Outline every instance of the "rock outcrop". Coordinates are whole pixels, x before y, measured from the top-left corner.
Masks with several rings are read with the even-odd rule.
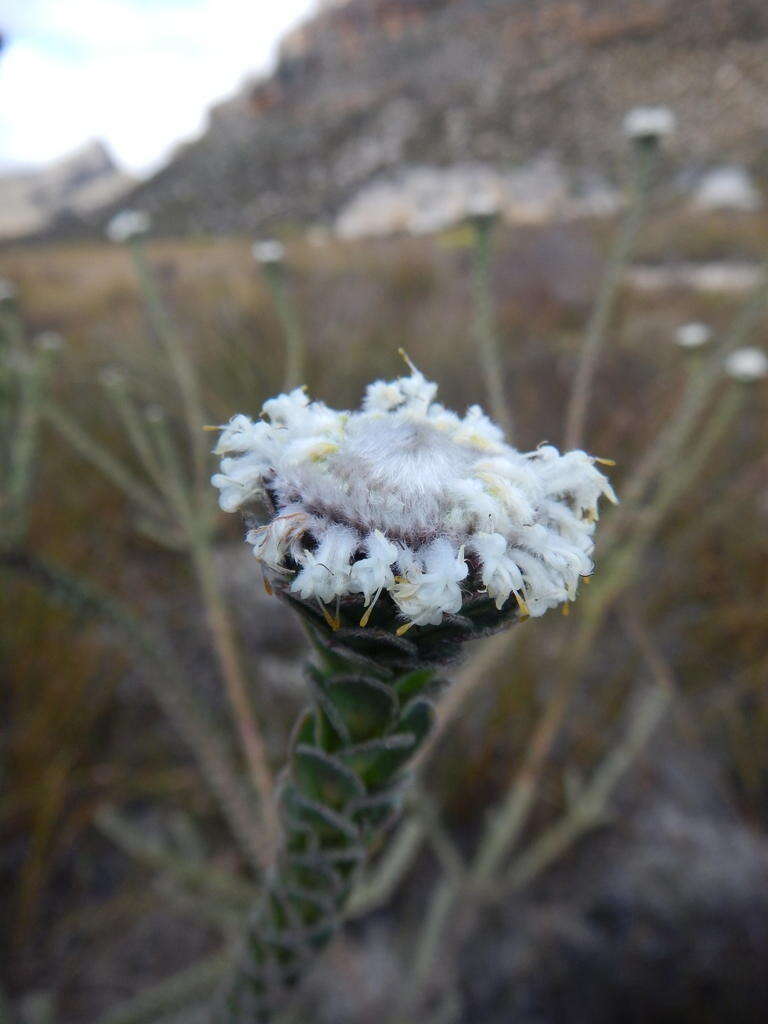
[[[90,217],[125,193],[135,184],[136,180],[119,170],[104,143],[93,140],[69,155],[40,169],[0,174],[0,240],[44,232],[62,218],[75,218]]]
[[[596,181],[601,206],[614,203],[612,190],[625,173],[626,145],[620,130],[622,116],[632,106],[665,104],[676,112],[679,129],[669,146],[668,159],[692,183],[722,164],[742,166],[760,182],[768,154],[768,131],[762,99],[768,92],[768,8],[762,0],[627,0],[613,5],[598,0],[355,0],[329,3],[285,39],[275,75],[255,82],[213,110],[204,136],[180,149],[170,164],[136,190],[129,203],[149,210],[159,231],[259,232],[290,224],[333,223],[342,211],[345,233],[362,210],[399,202],[430,177],[446,174],[449,185],[469,167],[484,167],[487,174],[518,175],[545,160],[568,171],[568,188],[578,198],[580,180]]]

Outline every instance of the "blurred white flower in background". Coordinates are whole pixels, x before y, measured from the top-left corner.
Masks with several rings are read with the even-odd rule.
[[[256,241],[252,248],[252,254],[255,261],[263,265],[277,264],[283,262],[286,254],[285,248],[281,242],[272,239]]]
[[[509,599],[533,617],[575,597],[580,578],[592,572],[593,535],[601,495],[615,502],[613,490],[594,459],[581,450],[562,455],[550,444],[522,453],[506,444],[501,430],[475,405],[462,418],[433,400],[438,388],[413,367],[409,377],[369,385],[360,411],[337,411],[310,400],[301,388],[265,402],[261,421],[236,415],[224,429],[215,452],[222,456],[221,471],[213,477],[223,510],[232,511],[261,502],[273,516],[267,524],[251,528],[246,538],[278,586],[319,605],[349,597],[365,601],[364,626],[378,597],[386,590],[404,621],[401,633],[413,625],[440,624],[444,614],[458,613],[465,598],[487,593],[499,610]]]
[[[768,356],[762,349],[750,346],[738,349],[729,354],[725,360],[725,370],[733,378],[741,382],[752,382],[768,376]]]
[[[712,338],[712,331],[709,326],[701,322],[694,322],[692,321],[679,326],[676,332],[675,339],[677,344],[681,347],[691,349],[698,348],[707,344]]]
[[[674,132],[676,125],[676,120],[672,111],[665,107],[637,107],[630,110],[626,115],[623,122],[623,128],[625,135],[631,139],[641,141],[658,141]]]
[[[109,240],[118,243],[123,243],[133,238],[147,233],[151,227],[151,217],[147,212],[139,210],[122,210],[112,217],[106,228],[106,234]]]
[[[485,189],[474,193],[468,199],[466,205],[466,213],[469,218],[481,220],[492,220],[501,214],[501,203],[498,190]]]

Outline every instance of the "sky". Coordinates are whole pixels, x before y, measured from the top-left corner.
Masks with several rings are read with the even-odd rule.
[[[145,173],[159,166],[178,142],[196,135],[204,126],[207,107],[233,93],[246,77],[271,67],[280,37],[313,10],[316,0],[0,0],[0,29],[7,45],[0,55],[0,169],[40,165],[68,153],[92,139],[104,139],[120,164],[134,173]]]

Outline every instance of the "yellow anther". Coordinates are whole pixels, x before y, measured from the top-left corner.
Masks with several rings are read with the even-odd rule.
[[[338,451],[338,445],[331,442],[324,442],[315,446],[310,455],[311,462],[319,462],[328,455]]]
[[[402,636],[414,625],[413,621],[406,623],[397,628],[396,633],[398,637]]]
[[[520,595],[517,591],[513,591],[517,604],[522,616],[526,617],[530,617],[530,612],[527,604],[521,594]]]
[[[223,427],[216,425],[203,425],[201,429],[207,432],[216,432],[220,431]]]
[[[599,464],[607,466],[612,467],[616,465],[616,461],[610,458],[594,457],[594,461]]]
[[[562,615],[566,617],[570,616],[570,604],[567,600],[562,606]]]
[[[361,617],[359,625],[362,627],[368,626],[367,625],[374,607],[374,602],[372,602],[365,611],[362,617]]]

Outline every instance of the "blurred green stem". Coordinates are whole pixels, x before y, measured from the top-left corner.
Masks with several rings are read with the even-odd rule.
[[[362,916],[373,911],[387,902],[396,890],[405,875],[414,862],[424,842],[426,830],[425,822],[419,816],[409,815],[400,825],[395,835],[388,841],[386,849],[379,862],[357,885],[352,894],[346,910],[346,918],[352,918]]]
[[[427,913],[416,943],[416,955],[404,998],[391,1020],[391,1024],[399,1024],[417,1009],[437,960],[451,918],[460,920],[458,931],[467,932],[480,904],[472,903],[478,896],[481,902],[498,901],[500,890],[521,888],[541,875],[584,835],[607,819],[609,801],[624,776],[641,754],[673,698],[670,688],[658,683],[644,695],[631,717],[625,737],[607,756],[595,772],[591,781],[581,790],[564,816],[546,830],[524,850],[499,880],[497,872],[501,865],[501,857],[488,865],[486,848],[481,847],[468,883],[453,871],[446,871],[431,896]]]
[[[707,425],[693,453],[681,464],[671,466],[651,506],[643,510],[642,517],[629,545],[617,552],[579,601],[580,625],[540,721],[531,739],[521,766],[500,808],[491,819],[480,847],[475,870],[476,880],[481,884],[487,883],[513,848],[524,826],[537,789],[539,777],[569,707],[573,691],[606,617],[615,600],[636,577],[642,561],[663,518],[696,478],[733,421],[743,402],[744,388],[731,384]]]
[[[295,304],[289,290],[286,269],[282,261],[264,265],[264,273],[274,301],[283,337],[286,361],[283,387],[286,392],[303,385],[305,370],[304,341]]]
[[[176,328],[167,310],[158,290],[155,277],[147,257],[143,241],[137,237],[129,243],[141,291],[145,301],[150,321],[155,332],[166,353],[181,395],[193,458],[195,489],[198,495],[202,495],[207,487],[207,447],[203,430],[205,419],[197,374]]]
[[[266,835],[260,845],[262,866],[268,862],[277,840],[278,821],[273,799],[273,786],[263,738],[250,704],[247,681],[242,667],[232,624],[219,582],[211,546],[207,492],[189,492],[184,480],[184,467],[163,411],[158,407],[150,411],[147,421],[154,447],[152,458],[157,460],[162,494],[174,518],[182,528],[191,557],[234,723],[255,789],[259,796]],[[46,416],[71,445],[151,516],[162,521],[166,511],[161,501],[150,491],[105,448],[96,442],[60,409],[51,402],[46,405]]]
[[[158,489],[163,492],[165,481],[160,465],[148,437],[145,423],[142,421],[123,380],[109,386],[107,390],[129,439],[144,468]]]
[[[157,499],[130,470],[106,448],[97,442],[91,437],[53,401],[49,400],[45,403],[44,414],[46,418],[80,455],[99,469],[101,473],[128,497],[134,501],[147,513],[156,517],[162,517],[164,512],[163,506]]]
[[[201,1004],[215,988],[231,965],[233,956],[229,949],[199,961],[141,993],[127,1002],[107,1012],[98,1019],[96,1024],[155,1024],[165,1016],[188,1007],[192,1010]]]
[[[152,839],[125,817],[112,808],[105,807],[97,815],[95,821],[97,828],[117,846],[135,859],[167,874],[186,887],[203,892],[225,903],[231,908],[242,911],[258,897],[257,888],[239,880],[229,872],[219,870],[206,861],[196,862],[183,857]]]
[[[658,154],[658,145],[653,143],[635,143],[633,147],[634,161],[634,178],[629,207],[610,253],[599,287],[594,308],[587,326],[566,414],[564,447],[567,451],[582,446],[593,382],[600,354],[614,309],[624,271],[631,257],[638,231],[646,212],[652,177]]]
[[[259,797],[261,814],[264,825],[264,866],[270,863],[275,852],[280,832],[279,818],[275,802],[273,780],[262,732],[254,714],[230,615],[222,594],[210,544],[198,537],[193,540],[192,553],[198,583],[205,607],[208,623],[227,691],[229,703],[253,784]]]
[[[505,374],[495,316],[490,268],[491,242],[496,217],[479,215],[471,218],[474,237],[473,252],[473,290],[474,308],[473,335],[479,356],[492,417],[503,429],[509,439],[513,434],[513,419],[505,385]]]
[[[167,480],[168,498],[185,532],[198,586],[222,676],[233,721],[252,782],[260,800],[260,810],[265,829],[263,848],[266,866],[274,851],[279,833],[278,815],[274,805],[273,782],[262,733],[252,708],[247,680],[244,672],[230,615],[222,593],[207,526],[204,516],[205,507],[195,507],[195,497],[186,493],[183,476],[183,468],[166,419],[158,410],[151,422],[164,476]]]
[[[591,781],[581,790],[564,816],[549,828],[515,859],[505,877],[505,885],[514,890],[529,884],[553,864],[584,835],[607,820],[609,800],[622,778],[640,755],[666,711],[672,698],[671,691],[666,686],[656,685],[643,696],[631,715],[630,724],[625,737],[607,756],[595,772]]]
[[[637,507],[659,470],[666,466],[673,467],[682,456],[684,446],[691,440],[696,423],[704,411],[723,375],[723,359],[731,352],[745,343],[765,314],[768,303],[768,263],[766,263],[760,280],[740,310],[724,341],[704,361],[691,360],[691,367],[686,385],[675,414],[651,443],[621,491],[622,503],[600,530],[598,537],[598,551],[609,551],[620,533],[637,513]]]
[[[263,839],[253,819],[249,802],[245,800],[227,753],[209,722],[209,716],[183,684],[186,673],[175,657],[171,647],[157,634],[146,626],[119,602],[91,585],[54,565],[23,552],[0,554],[0,566],[30,579],[61,604],[102,617],[119,627],[151,664],[154,671],[148,671],[143,678],[160,707],[186,742],[241,848],[258,871],[266,860]]]
[[[17,370],[18,399],[14,424],[7,424],[8,465],[4,468],[7,475],[3,488],[2,526],[0,526],[0,536],[4,545],[9,546],[21,543],[26,531],[28,499],[34,476],[34,464],[39,428],[42,399],[42,381],[44,369],[44,359],[38,353],[33,362],[26,363]]]

